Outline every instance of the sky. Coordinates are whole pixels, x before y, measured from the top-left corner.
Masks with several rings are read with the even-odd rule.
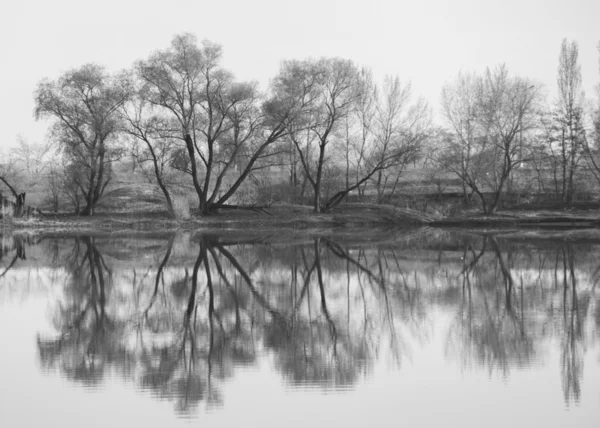
[[[68,70],[93,62],[106,66],[111,71],[120,71],[157,50],[166,48],[175,34],[189,32],[222,45],[224,50],[223,65],[242,80],[257,80],[265,90],[284,59],[332,56],[347,58],[371,69],[378,80],[387,75],[398,75],[403,82],[411,81],[415,96],[423,96],[435,110],[439,110],[441,87],[460,71],[479,71],[505,63],[512,74],[528,77],[543,85],[550,101],[556,93],[556,73],[561,40],[565,38],[579,42],[582,76],[586,95],[592,98],[600,78],[596,45],[600,40],[600,0],[508,0],[492,2],[484,0],[305,0],[292,2],[283,0],[162,0],[105,0],[101,1],[67,0],[3,1],[0,7],[0,54],[2,58],[0,70],[0,115],[1,121],[0,156],[16,143],[19,135],[31,143],[42,143],[47,140],[48,121],[35,122],[33,93],[39,81],[45,78],[55,79]]]

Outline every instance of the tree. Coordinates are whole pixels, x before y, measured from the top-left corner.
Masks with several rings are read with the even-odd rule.
[[[16,197],[17,193],[15,189],[11,183],[16,179],[17,173],[15,165],[14,158],[10,157],[7,159],[3,159],[3,161],[0,165],[0,182],[10,191],[12,195]],[[0,197],[2,194],[0,191]]]
[[[441,132],[440,148],[432,153],[432,158],[445,169],[450,171],[457,175],[461,180],[464,198],[468,202],[471,194],[476,193],[481,199],[485,211],[487,207],[482,188],[483,175],[487,168],[484,156],[476,156],[481,151],[479,134],[481,133],[479,124],[476,119],[478,109],[477,102],[477,91],[478,79],[477,75],[460,72],[453,83],[447,84],[442,88],[442,106],[445,117],[449,125],[449,133]]]
[[[25,177],[25,185],[28,189],[37,185],[44,177],[46,171],[50,164],[49,159],[51,155],[52,146],[49,144],[39,144],[31,143],[19,135],[18,139],[18,144],[12,151],[13,158],[17,167]]]
[[[137,90],[131,100],[123,106],[121,113],[125,123],[124,131],[142,145],[135,145],[131,152],[135,161],[143,168],[147,162],[151,162],[153,175],[164,196],[169,216],[173,218],[177,215],[174,209],[172,192],[168,177],[170,165],[177,160],[179,146],[176,140],[168,136],[164,137],[162,130],[169,127],[162,123],[160,116],[153,114],[152,106],[148,106],[146,102]]]
[[[354,181],[359,181],[364,173],[365,162],[369,154],[369,150],[372,146],[378,108],[379,92],[376,84],[374,83],[371,70],[366,69],[360,69],[361,88],[360,93],[356,101],[352,114],[349,118],[346,118],[346,143],[344,147],[344,154],[346,162],[346,188],[349,188],[351,184],[350,176],[352,171],[354,174]],[[360,199],[364,194],[366,182],[361,186],[357,187]]]
[[[382,87],[381,97],[378,101],[375,123],[375,156],[378,161],[383,161],[391,155],[395,155],[393,164],[395,168],[387,167],[378,170],[376,180],[378,199],[382,198],[391,179],[394,179],[389,195],[393,194],[396,188],[403,169],[407,164],[417,159],[420,154],[421,146],[428,137],[428,130],[430,122],[430,113],[427,103],[422,99],[411,105],[412,92],[410,83],[402,85],[398,77],[387,76]]]
[[[356,131],[356,159],[355,163],[356,179],[351,185],[347,180],[345,188],[339,191],[329,198],[323,206],[325,211],[337,205],[352,191],[361,187],[371,180],[375,182],[378,200],[381,201],[385,195],[391,197],[396,189],[403,170],[409,163],[414,162],[420,157],[423,145],[429,138],[430,112],[426,103],[422,99],[411,105],[411,91],[410,84],[402,85],[397,77],[386,77],[382,91],[372,88],[368,74],[362,73],[359,82],[360,95],[355,107],[358,111]],[[368,104],[365,106],[365,97],[368,101],[370,91],[373,95],[372,105],[373,113],[369,113]],[[389,181],[393,180],[391,189],[387,193]]]
[[[324,58],[317,60],[293,61],[285,62],[274,82],[274,91],[278,99],[296,105],[296,110],[288,118],[286,125],[289,136],[295,147],[306,178],[313,190],[313,212],[326,212],[346,199],[349,193],[362,187],[375,176],[381,192],[392,174],[396,174],[396,184],[404,166],[418,157],[420,145],[426,137],[428,109],[424,103],[418,103],[415,108],[407,106],[410,96],[410,85],[404,90],[398,79],[389,78],[384,86],[383,96],[381,98],[368,70],[360,70],[350,61],[337,58]],[[345,184],[341,186],[342,180],[326,180],[328,176],[345,170]],[[325,183],[341,190],[330,196]],[[340,153],[345,165],[339,160]]]
[[[595,111],[593,113],[593,123],[592,144],[586,144],[586,152],[589,163],[589,167],[596,179],[596,180],[600,182],[600,164],[597,160],[600,154],[600,82],[597,86],[597,103]],[[597,46],[599,63],[599,75],[600,73],[600,41]]]
[[[26,214],[27,210],[26,211],[25,201],[26,193],[19,190],[16,183],[22,182],[20,171],[17,165],[17,160],[13,153],[11,153],[8,158],[3,160],[0,164],[0,207],[4,207],[9,205],[13,208],[11,214],[15,217],[20,217]],[[6,200],[1,190],[2,189],[2,185],[9,190],[15,199],[14,203]]]
[[[148,105],[156,109],[155,113],[160,117],[160,138],[174,139],[180,142],[175,148],[175,156],[171,165],[190,176],[199,201],[199,211],[206,215],[220,208],[228,207],[227,202],[252,172],[265,167],[276,151],[271,150],[272,146],[285,132],[282,121],[288,113],[278,110],[277,115],[266,115],[266,110],[275,108],[274,103],[264,103],[254,82],[236,82],[231,73],[219,66],[222,50],[219,45],[204,40],[200,47],[192,34],[182,34],[174,38],[169,49],[157,52],[136,65],[136,74],[142,85],[138,94]]]
[[[120,121],[117,112],[130,95],[128,80],[109,75],[103,67],[93,64],[87,64],[78,69],[70,70],[55,81],[45,80],[40,82],[35,93],[35,118],[49,117],[55,119],[52,130],[54,138],[58,141],[63,155],[69,162],[69,168],[77,173],[72,175],[74,182],[84,195],[85,205],[81,215],[93,215],[96,205],[102,196],[112,177],[112,163],[119,158],[122,152],[117,141],[117,133],[120,127]]]
[[[274,91],[280,103],[297,106],[296,114],[287,118],[286,127],[289,137],[296,148],[306,177],[313,189],[313,208],[315,213],[322,212],[321,196],[324,167],[328,153],[327,147],[334,140],[335,134],[341,131],[359,96],[359,70],[351,61],[335,58],[323,58],[319,60],[289,61],[284,62],[279,73],[274,80]]]
[[[555,187],[557,194],[563,203],[572,203],[574,196],[574,178],[584,153],[586,135],[583,124],[584,118],[584,109],[583,105],[584,97],[581,85],[581,68],[578,62],[578,43],[573,41],[569,44],[565,38],[562,43],[560,52],[557,82],[559,91],[550,126],[548,143],[556,159]]]
[[[509,77],[507,68],[503,65],[493,70],[487,69],[484,75],[460,74],[454,83],[448,84],[442,90],[442,106],[451,132],[443,150],[438,151],[435,157],[441,166],[454,173],[461,179],[465,193],[468,189],[480,198],[484,212],[493,215],[499,205],[504,188],[514,168],[524,162],[521,153],[522,134],[533,128],[535,124],[535,104],[539,90],[530,80],[519,77]],[[488,192],[492,194],[490,199],[485,198]]]
[[[61,162],[60,157],[55,153],[47,162],[44,184],[44,190],[46,194],[46,202],[49,203],[52,209],[55,213],[58,212],[63,191],[64,191],[62,178],[65,171],[61,167]]]

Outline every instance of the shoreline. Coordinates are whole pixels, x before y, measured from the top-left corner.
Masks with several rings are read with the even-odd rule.
[[[430,223],[433,219],[418,212],[387,206],[349,204],[331,212],[315,214],[309,207],[297,206],[275,206],[264,212],[248,210],[227,211],[210,216],[202,217],[198,216],[185,220],[170,219],[161,213],[146,212],[136,213],[120,213],[108,212],[86,217],[64,214],[47,214],[43,216],[27,219],[12,219],[8,227],[17,230],[51,230],[104,231],[127,230],[140,231],[151,230],[174,231],[178,230],[225,229],[254,230],[263,231],[285,229],[295,230],[339,228],[344,229],[393,227],[400,228],[424,226]],[[4,224],[0,218],[0,231]]]
[[[26,219],[0,220],[0,235],[9,232],[91,233],[171,233],[179,231],[240,231],[260,233],[283,231],[306,233],[330,230],[350,231],[371,230],[397,230],[424,227],[470,231],[481,233],[491,232],[508,233],[517,230],[568,232],[588,230],[597,230],[600,237],[600,210],[570,212],[550,211],[502,211],[493,216],[469,213],[454,217],[435,218],[423,213],[391,206],[364,204],[349,204],[341,206],[326,214],[316,214],[307,206],[274,206],[264,213],[250,210],[227,211],[207,217],[192,217],[187,220],[174,220],[159,212],[143,212],[135,213],[103,212],[89,218],[66,214],[52,214]]]

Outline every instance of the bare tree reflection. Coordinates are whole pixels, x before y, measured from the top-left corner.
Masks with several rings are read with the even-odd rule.
[[[227,235],[200,234],[192,238],[176,236],[139,246],[152,261],[132,263],[121,251],[92,236],[74,239],[67,253],[58,249],[53,257],[69,274],[53,313],[55,336],[37,337],[42,367],[59,371],[69,379],[94,386],[114,372],[160,399],[172,401],[178,413],[189,416],[196,408],[221,406],[223,382],[235,376],[237,367],[261,363],[272,364],[291,387],[308,385],[323,388],[350,388],[371,372],[376,360],[398,367],[411,358],[418,345],[426,342],[440,317],[452,316],[446,343],[446,356],[458,359],[462,368],[481,368],[507,377],[514,368],[529,366],[542,358],[546,341],[559,338],[563,389],[566,402],[580,399],[585,343],[584,323],[593,290],[583,287],[575,256],[579,250],[570,244],[554,243],[551,251],[490,236],[430,239],[418,245],[415,239],[384,245],[366,245],[325,237],[303,237],[292,245]]]
[[[492,236],[487,236],[484,240],[478,252],[468,247],[463,252],[463,268],[459,274],[462,284],[462,297],[447,340],[447,351],[450,355],[457,354],[465,368],[474,365],[488,368],[490,372],[497,370],[506,376],[511,368],[527,366],[537,359],[542,343],[556,336],[560,345],[560,367],[564,399],[567,404],[580,399],[583,374],[583,360],[586,342],[584,324],[589,310],[593,288],[580,292],[575,261],[577,251],[571,243],[553,243],[550,251],[538,251],[537,257],[533,257],[524,245],[520,247],[518,253],[513,250],[513,244],[500,241]],[[528,284],[522,274],[530,266],[536,267],[537,275],[531,275]],[[547,314],[547,318],[539,317],[540,311]],[[553,267],[547,260],[553,258]],[[516,272],[520,272],[520,278],[516,279]]]
[[[111,289],[111,274],[95,244],[95,238],[85,237],[76,240],[75,251],[70,255],[68,268],[71,272],[64,290],[70,297],[68,304],[59,306],[54,326],[60,333],[57,339],[37,339],[42,363],[47,369],[59,366],[61,370],[68,378],[88,384],[95,384],[103,378],[107,366],[118,360],[129,361],[119,345],[118,337],[122,334],[122,326],[115,323],[107,313],[106,308]],[[122,370],[127,373],[128,364],[121,364]],[[85,250],[81,250],[81,242],[85,246]]]
[[[574,253],[572,245],[568,243],[561,248],[562,262],[562,328],[563,332],[561,343],[561,377],[564,397],[567,404],[572,401],[579,402],[581,394],[581,383],[583,372],[584,338],[583,329],[583,318],[587,312],[587,307],[590,300],[588,295],[581,297],[578,292],[578,287],[574,264]]]
[[[462,294],[455,320],[449,332],[447,351],[457,353],[463,366],[468,367],[475,365],[487,368],[491,373],[497,370],[504,376],[508,375],[511,367],[523,367],[529,365],[535,357],[535,327],[531,325],[524,311],[524,288],[516,286],[512,271],[513,255],[510,247],[503,252],[495,238],[492,236],[484,238],[481,249],[477,251],[468,245],[463,252],[463,267],[460,273]],[[487,246],[491,246],[491,251],[487,251]]]
[[[24,235],[12,235],[8,237],[0,237],[0,263],[5,256],[14,253],[11,260],[5,268],[0,267],[0,280],[14,267],[18,260],[26,260],[26,250],[25,252],[26,245],[35,245],[40,241],[35,238],[36,237]]]

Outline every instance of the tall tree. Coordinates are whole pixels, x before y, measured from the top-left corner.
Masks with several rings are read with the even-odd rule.
[[[29,188],[36,186],[44,178],[45,172],[49,166],[49,159],[51,155],[52,145],[48,144],[43,145],[29,142],[21,136],[17,137],[18,145],[11,151],[18,169],[21,171],[24,178],[24,187]]]
[[[112,176],[111,164],[119,157],[121,152],[116,138],[120,125],[118,110],[128,97],[130,92],[127,80],[111,76],[103,67],[93,64],[87,64],[78,69],[70,70],[55,81],[45,80],[39,83],[35,95],[35,114],[37,119],[48,117],[54,119],[53,134],[59,144],[63,154],[70,164],[70,169],[78,173],[72,175],[73,180],[84,196],[85,204],[81,215],[93,215],[96,205],[102,196]]]
[[[442,92],[442,106],[451,131],[449,140],[443,150],[438,151],[436,158],[443,167],[455,173],[469,190],[480,198],[484,212],[494,214],[499,205],[504,188],[514,168],[523,162],[520,144],[523,134],[535,126],[535,104],[539,90],[530,80],[519,77],[509,77],[507,68],[503,65],[493,70],[489,69],[481,76],[461,74],[454,83],[446,85]]]
[[[596,107],[593,112],[593,132],[591,142],[591,144],[586,144],[586,150],[590,169],[598,182],[600,182],[600,161],[597,160],[600,156],[600,82],[596,87],[597,96]],[[597,45],[598,55],[598,65],[599,77],[600,75],[600,41]]]
[[[379,161],[383,161],[391,155],[397,155],[394,159],[393,168],[385,168],[379,169],[376,175],[376,187],[379,200],[384,196],[389,184],[393,187],[389,191],[390,196],[394,193],[403,169],[409,163],[416,160],[420,153],[422,144],[428,137],[428,128],[430,124],[430,112],[427,103],[422,99],[412,102],[412,91],[410,83],[403,85],[397,76],[393,77],[387,76],[384,82],[378,103],[376,116],[375,139],[375,156]]]
[[[584,118],[584,95],[582,89],[581,68],[578,61],[578,44],[574,41],[570,43],[564,38],[561,47],[559,61],[557,82],[558,86],[558,96],[553,113],[553,119],[551,123],[549,143],[557,161],[557,174],[555,174],[555,186],[557,194],[563,203],[569,203],[573,201],[575,189],[574,180],[584,152],[586,135],[583,124]]]
[[[146,175],[153,176],[162,192],[165,199],[167,211],[170,217],[175,218],[176,215],[173,202],[172,187],[170,181],[170,167],[180,153],[180,146],[175,138],[170,138],[169,132],[164,133],[164,129],[169,127],[160,116],[154,113],[154,109],[141,97],[139,87],[130,100],[122,107],[121,112],[125,125],[123,129],[127,135],[134,137],[134,143],[131,152],[135,162],[145,171],[145,164],[150,163],[152,167],[152,172]]]
[[[136,63],[136,73],[142,84],[139,95],[149,106],[153,106],[161,119],[160,138],[176,139],[181,142],[176,149],[176,155],[172,166],[190,175],[199,200],[199,209],[202,214],[209,214],[219,208],[227,207],[227,202],[251,173],[257,169],[263,168],[273,154],[272,145],[286,132],[281,120],[273,122],[273,115],[265,115],[265,109],[273,107],[262,102],[256,83],[236,82],[231,74],[219,65],[222,54],[221,46],[207,41],[198,46],[196,39],[192,34],[182,34],[174,38],[169,49],[156,52],[146,60]],[[281,111],[282,119],[287,113]]]
[[[480,137],[482,133],[480,123],[477,119],[478,107],[477,88],[479,79],[476,75],[461,72],[452,83],[446,84],[442,90],[442,108],[449,127],[449,133],[440,132],[441,140],[439,146],[432,154],[433,159],[445,169],[457,175],[461,181],[465,201],[470,201],[470,197],[474,192],[480,198],[484,211],[488,209],[484,195],[483,178],[488,170],[487,157],[478,155],[482,150]]]
[[[600,147],[600,83],[598,83],[596,87],[597,97],[597,101],[596,108],[594,116],[594,129],[595,143],[596,147]],[[598,55],[598,64],[599,78],[600,76],[600,41],[597,45]]]
[[[329,153],[327,148],[334,139],[335,134],[342,131],[346,119],[351,112],[359,95],[359,70],[351,61],[335,58],[323,58],[318,60],[290,61],[284,62],[281,69],[274,82],[275,93],[282,103],[297,105],[297,114],[288,118],[286,126],[289,137],[296,148],[306,177],[313,189],[313,210],[318,213],[322,211],[321,196],[324,167]]]
[[[353,135],[354,138],[348,137],[348,140],[352,141],[354,160],[354,165],[355,181],[359,181],[364,172],[364,163],[367,158],[372,141],[376,124],[376,117],[378,110],[378,106],[379,94],[377,86],[373,80],[371,70],[361,69],[361,90],[354,109],[354,121],[358,129],[354,130]],[[357,188],[359,196],[361,199],[364,194],[366,183]],[[347,174],[346,187],[350,187],[350,183],[349,174]],[[350,128],[347,133],[350,134]]]
[[[286,125],[289,136],[295,147],[306,178],[313,189],[313,212],[324,212],[338,205],[352,192],[376,177],[379,189],[383,189],[392,174],[398,179],[404,165],[415,159],[419,152],[419,148],[426,135],[428,108],[423,102],[413,107],[409,105],[410,89],[404,90],[398,79],[389,78],[380,97],[368,70],[360,70],[350,61],[336,58],[324,58],[317,60],[293,61],[285,62],[274,82],[276,98],[296,104],[294,114],[289,116]],[[345,171],[345,183],[339,180],[329,184],[338,191],[329,196],[324,185],[327,171]]]

